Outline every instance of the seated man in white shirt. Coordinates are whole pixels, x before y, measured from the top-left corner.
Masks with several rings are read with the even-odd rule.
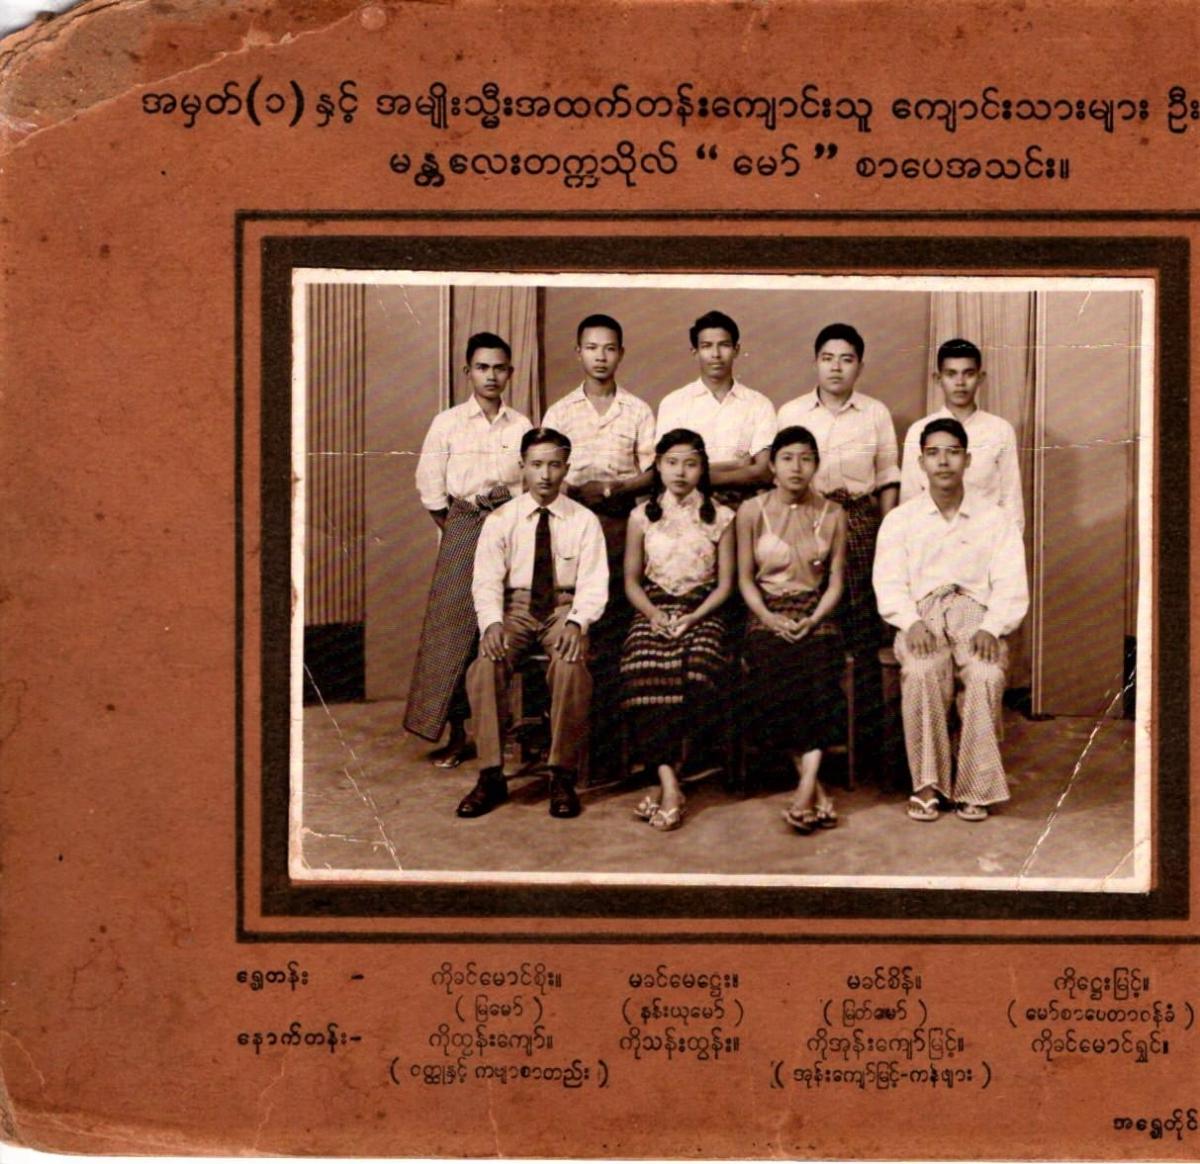
[[[971,459],[964,480],[967,488],[1006,510],[1022,534],[1025,520],[1016,436],[1012,425],[1003,418],[978,407],[976,397],[986,379],[980,349],[967,339],[953,338],[941,344],[937,353],[937,371],[934,377],[944,396],[944,407],[910,425],[905,439],[900,480],[900,501],[906,501],[927,489],[927,479],[919,464],[919,438],[926,425],[934,419],[953,418],[961,422],[970,439]]]
[[[734,319],[719,311],[710,311],[698,318],[689,329],[689,340],[701,374],[698,379],[666,395],[659,404],[655,437],[656,443],[668,432],[685,428],[702,436],[710,459],[710,474],[716,500],[734,509],[743,499],[766,488],[771,478],[767,452],[776,433],[775,409],[767,397],[735,380],[733,366],[740,351],[740,330]]]
[[[480,765],[478,782],[457,807],[459,817],[481,817],[508,799],[502,764],[502,707],[506,708],[508,681],[522,657],[538,647],[548,655],[547,683],[551,701],[550,793],[549,814],[563,819],[577,816],[581,810],[575,787],[580,758],[586,745],[592,682],[587,663],[587,631],[604,611],[608,590],[608,572],[604,540],[599,521],[589,510],[563,495],[561,489],[569,468],[570,440],[552,429],[538,428],[525,432],[520,449],[524,494],[496,510],[485,520],[476,551],[472,592],[481,637],[479,656],[468,670],[467,683]]]
[[[1008,799],[1009,793],[999,749],[1002,732],[1001,709],[1008,653],[1005,637],[1019,626],[1029,606],[1023,542],[1010,513],[964,488],[964,476],[971,459],[966,429],[953,417],[930,421],[919,436],[920,464],[928,483],[927,491],[893,509],[885,518],[879,533],[872,581],[882,617],[898,630],[894,649],[901,666],[902,713],[907,754],[914,790],[907,807],[908,817],[923,822],[938,820],[939,799],[956,804],[958,817],[972,822],[987,819],[988,806]],[[961,733],[953,780],[947,716],[957,683]]]

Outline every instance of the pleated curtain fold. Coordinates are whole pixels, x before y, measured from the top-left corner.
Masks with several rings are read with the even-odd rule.
[[[538,425],[544,410],[538,290],[534,287],[490,286],[455,286],[451,290],[452,317],[450,365],[453,370],[451,400],[455,405],[468,399],[470,390],[461,373],[465,358],[466,343],[471,335],[483,331],[491,332],[506,340],[512,348],[514,370],[506,395],[509,404]]]

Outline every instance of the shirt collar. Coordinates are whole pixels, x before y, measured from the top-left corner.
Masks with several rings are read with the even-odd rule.
[[[669,491],[664,491],[661,500],[661,504],[664,510],[678,509],[683,510],[698,510],[703,502],[699,489],[693,489],[682,501]]]
[[[948,407],[944,406],[930,416],[929,420],[938,419],[956,419],[951,412]],[[977,404],[974,410],[965,421],[960,421],[965,427],[971,424],[975,419],[983,414],[983,411]]]
[[[973,506],[971,502],[971,490],[964,485],[964,494],[956,514],[956,518],[960,516],[968,518],[972,516]],[[945,520],[930,492],[926,490],[922,494],[924,501],[924,510],[927,515],[935,515],[941,520]]]
[[[516,503],[520,506],[519,516],[526,519],[532,516],[540,506],[540,503],[531,492],[526,491],[521,494]],[[565,518],[569,516],[571,503],[560,489],[559,494],[547,508],[556,517]]]
[[[594,406],[587,397],[584,384],[582,383],[562,399],[564,403],[569,402],[575,404],[585,404],[594,410]],[[623,398],[626,394],[618,384],[614,390],[613,406],[620,406]]]
[[[712,396],[712,393],[701,377],[691,384],[691,395],[697,397],[705,395]],[[740,399],[746,398],[747,390],[745,386],[735,379],[727,395]]]
[[[476,396],[473,393],[467,403],[467,415],[470,417],[481,417],[488,420]],[[506,404],[501,400],[495,420],[507,419],[508,414]]]
[[[851,409],[860,410],[860,397],[858,391],[853,391],[847,401],[839,408],[835,411],[823,402],[817,389],[814,389],[811,393],[814,408],[819,407],[825,408],[829,411],[837,415],[844,411]]]

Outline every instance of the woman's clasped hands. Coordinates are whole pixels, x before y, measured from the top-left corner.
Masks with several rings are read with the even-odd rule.
[[[767,611],[767,618],[763,620],[770,631],[789,642],[796,643],[801,641],[811,633],[815,625],[810,617],[803,617],[799,619],[794,619],[781,613]]]
[[[697,620],[690,614],[672,615],[657,607],[650,621],[653,632],[659,637],[674,639],[681,637]]]

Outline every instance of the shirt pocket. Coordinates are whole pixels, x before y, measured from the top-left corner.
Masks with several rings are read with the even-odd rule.
[[[506,435],[500,438],[493,448],[493,452],[496,458],[496,473],[505,484],[514,485],[520,478],[519,437]]]
[[[579,558],[577,553],[556,551],[554,555],[555,582],[557,587],[571,590],[576,586],[579,564]]]

